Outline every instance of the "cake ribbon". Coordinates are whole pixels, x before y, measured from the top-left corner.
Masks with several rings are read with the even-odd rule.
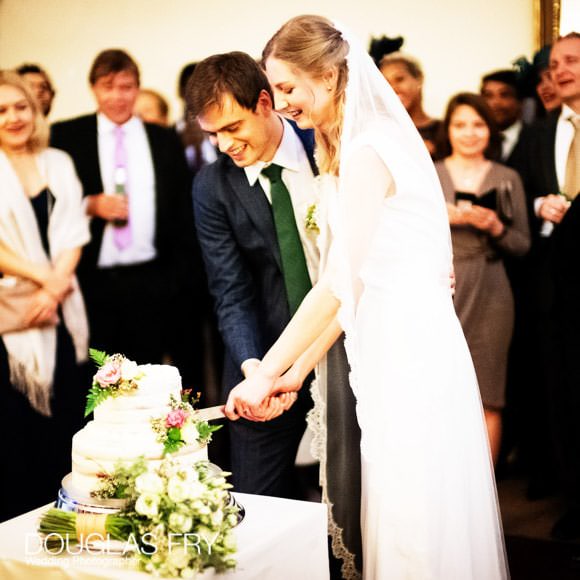
[[[95,536],[95,539],[105,540],[107,536],[106,524],[107,514],[79,513],[78,512],[75,525],[77,538],[81,544],[86,544],[85,539],[87,539],[91,536]]]

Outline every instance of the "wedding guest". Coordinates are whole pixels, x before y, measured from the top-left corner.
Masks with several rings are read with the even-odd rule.
[[[333,240],[328,264],[315,286],[308,292],[291,321],[251,375],[231,390],[224,410],[230,419],[264,420],[263,406],[278,392],[277,381],[288,372],[307,373],[344,329],[346,350],[351,370],[350,383],[356,397],[356,412],[361,431],[361,525],[363,533],[364,578],[464,578],[492,580],[508,577],[495,490],[476,379],[466,342],[455,314],[448,282],[452,256],[446,211],[441,189],[428,152],[404,108],[361,45],[349,31],[319,16],[303,16],[290,19],[268,42],[262,56],[273,89],[285,106],[281,111],[304,128],[315,128],[322,193],[330,204]]]
[[[48,147],[48,126],[29,85],[14,72],[0,71],[0,313],[0,325],[3,329],[0,342],[0,435],[2,439],[5,468],[0,497],[0,521],[55,499],[62,478],[70,471],[70,439],[82,422],[86,379],[78,365],[86,360],[88,331],[83,301],[74,273],[83,247],[89,240],[88,223],[81,204],[82,191],[71,160],[66,153]],[[14,302],[13,283],[29,287],[24,301]],[[17,310],[18,318],[10,323],[6,305]]]
[[[497,130],[490,111],[481,96],[461,92],[449,101],[443,124],[445,139],[440,149],[445,158],[435,164],[446,199],[451,228],[456,278],[455,307],[463,328],[474,362],[483,404],[492,457],[497,460],[501,441],[502,411],[505,401],[507,362],[514,321],[514,306],[512,293],[502,259],[505,255],[522,256],[529,250],[530,242],[525,197],[520,178],[515,171],[493,161],[498,142]]]
[[[394,52],[383,57],[379,64],[379,69],[400,99],[424,141],[432,157],[436,155],[436,140],[441,121],[432,118],[425,111],[423,107],[423,97],[422,93],[424,78],[423,71],[418,61],[412,57],[400,52]]]
[[[546,113],[558,109],[561,105],[561,99],[553,80],[549,65],[550,59],[551,45],[546,45],[535,54],[533,60],[533,64],[535,76],[535,89],[538,97]]]
[[[16,68],[16,72],[26,80],[30,85],[34,95],[39,102],[42,114],[46,117],[49,115],[56,92],[46,71],[36,64],[24,64]]]
[[[580,181],[580,33],[572,32],[554,42],[550,55],[550,67],[551,77],[562,102],[562,107],[551,112],[535,126],[529,146],[528,164],[523,174],[526,191],[534,201],[535,214],[532,253],[532,274],[529,281],[533,294],[533,338],[537,346],[532,353],[536,371],[536,382],[533,386],[542,397],[543,412],[537,419],[550,427],[550,417],[553,413],[552,429],[555,436],[557,457],[560,467],[566,510],[555,523],[550,533],[559,540],[572,540],[580,538],[580,434],[578,417],[580,413],[578,381],[578,297],[578,212]],[[553,475],[543,465],[536,464],[535,477],[545,480]],[[551,433],[540,432],[541,438],[546,439]]]
[[[169,322],[180,315],[175,310],[175,296],[182,281],[189,275],[194,233],[188,175],[182,151],[175,133],[170,129],[142,122],[133,112],[139,89],[140,74],[137,64],[127,52],[110,48],[98,54],[89,71],[89,83],[97,105],[97,112],[54,124],[52,128],[52,144],[71,154],[84,190],[86,212],[91,218],[92,240],[83,252],[79,267],[79,277],[87,304],[93,346],[110,353],[119,352],[141,363],[162,362],[170,329]]]
[[[184,106],[183,116],[178,120],[175,127],[182,141],[188,165],[193,176],[205,165],[214,162],[217,158],[217,143],[212,141],[211,137],[206,135],[201,129],[197,120],[187,115],[186,108],[186,89],[188,82],[195,70],[197,64],[196,62],[185,65],[180,73],[178,81],[178,95]]]
[[[169,105],[165,98],[158,92],[151,89],[140,89],[135,105],[134,114],[147,123],[153,123],[165,127],[169,126]]]
[[[525,154],[525,144],[529,134],[529,129],[522,121],[522,107],[523,97],[517,75],[514,70],[497,70],[482,77],[480,93],[491,111],[493,119],[500,133],[501,145],[499,161],[517,170],[522,162],[522,158]]]

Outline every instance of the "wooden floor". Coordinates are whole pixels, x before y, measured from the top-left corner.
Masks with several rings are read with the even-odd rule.
[[[580,580],[580,542],[560,542],[551,539],[549,534],[553,524],[563,512],[562,501],[556,498],[534,501],[528,501],[525,496],[526,483],[519,479],[506,479],[498,483],[498,492],[502,515],[508,558],[512,580]]]

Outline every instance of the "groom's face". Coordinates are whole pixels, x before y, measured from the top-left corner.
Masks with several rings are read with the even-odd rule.
[[[272,102],[267,93],[263,90],[254,111],[243,107],[229,94],[224,95],[220,106],[214,104],[198,116],[198,121],[203,131],[216,140],[220,151],[229,156],[238,167],[247,167],[260,160],[270,160],[278,145],[271,129]]]

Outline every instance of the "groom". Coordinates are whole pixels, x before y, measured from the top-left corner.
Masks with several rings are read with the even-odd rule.
[[[223,155],[212,165],[203,169],[197,177],[193,189],[196,226],[226,352],[224,375],[224,401],[231,389],[255,368],[261,358],[284,329],[297,305],[292,299],[295,288],[288,289],[282,266],[281,245],[275,222],[271,183],[260,171],[270,164],[283,166],[282,177],[292,201],[291,216],[299,232],[301,246],[293,251],[299,257],[303,253],[312,284],[316,281],[318,261],[315,233],[305,227],[308,212],[315,200],[315,174],[312,134],[295,128],[275,113],[271,89],[263,72],[250,56],[234,52],[211,57],[198,64],[186,92],[187,106],[204,130],[216,139]],[[354,413],[355,403],[348,381],[348,367],[343,345],[340,339],[328,353],[326,363],[329,395],[325,408],[329,428],[325,475],[327,499],[332,505],[332,516],[341,536],[339,544],[355,555],[355,566],[361,570],[360,524],[360,474],[356,466],[360,464],[360,432]],[[312,405],[308,381],[303,386],[293,407],[278,418],[264,423],[249,422],[243,419],[229,423],[234,484],[237,491],[286,497],[294,496],[292,472],[298,445],[305,428],[305,415]]]
[[[222,155],[215,163],[203,169],[196,178],[193,190],[196,227],[207,272],[210,291],[215,303],[219,327],[226,349],[224,372],[224,396],[252,370],[285,327],[298,303],[316,279],[318,256],[315,233],[305,230],[307,208],[315,202],[313,144],[311,135],[298,131],[274,112],[272,93],[264,73],[250,56],[240,52],[211,56],[198,64],[185,92],[189,112],[196,116],[202,129],[216,140]],[[305,415],[312,405],[308,385],[304,385],[291,409],[272,421],[258,423],[242,420],[229,424],[233,478],[236,491],[294,498],[293,474],[296,452],[305,429]],[[262,170],[271,164],[282,167],[281,177],[292,201],[277,209],[271,204],[275,188]],[[283,211],[294,232],[293,247],[285,249],[278,239],[279,223],[274,213]],[[300,264],[303,279],[285,277],[282,263],[288,250]]]

